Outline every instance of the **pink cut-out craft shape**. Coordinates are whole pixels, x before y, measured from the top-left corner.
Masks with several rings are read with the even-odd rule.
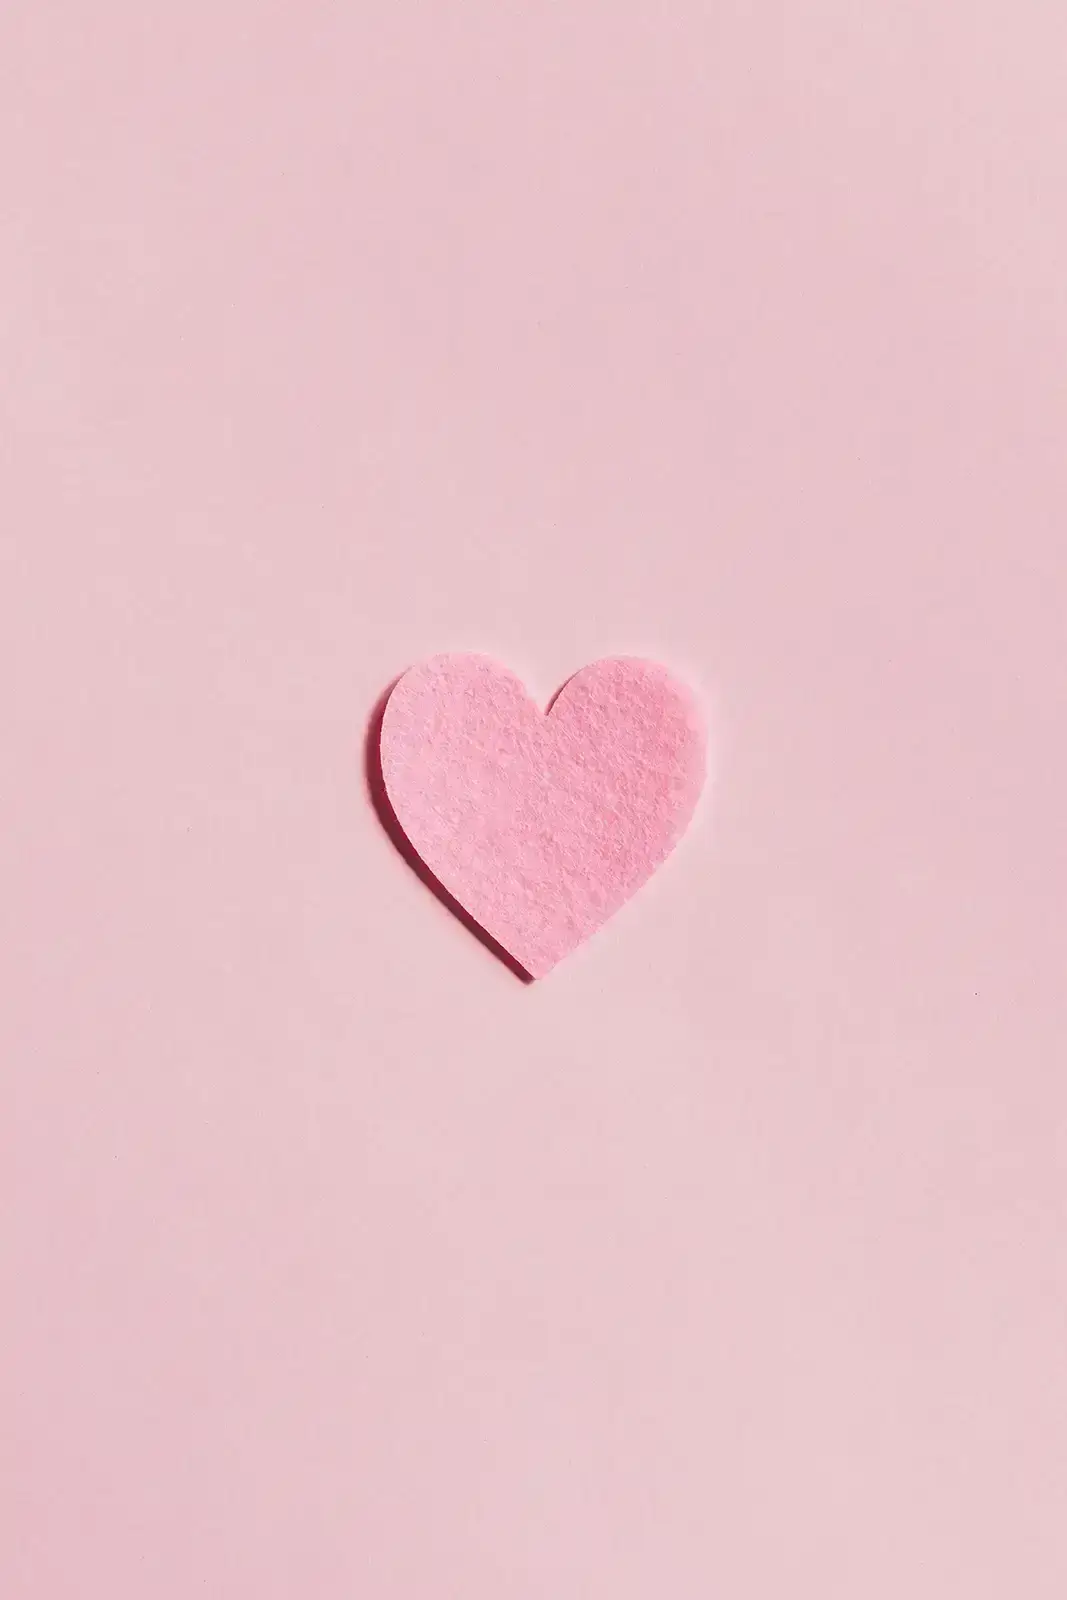
[[[531,977],[541,977],[605,922],[655,872],[680,839],[691,819],[705,776],[705,733],[695,698],[659,664],[628,658],[602,660],[577,671],[543,714],[514,674],[483,655],[457,654],[432,657],[400,677],[386,701],[380,732],[381,772],[388,801],[412,849],[444,890]]]

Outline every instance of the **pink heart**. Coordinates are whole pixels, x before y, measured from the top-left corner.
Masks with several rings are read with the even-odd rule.
[[[657,869],[686,830],[704,781],[706,738],[691,694],[654,662],[613,658],[586,666],[568,681],[544,714],[512,673],[484,656],[462,654],[435,656],[404,673],[391,692],[381,721],[380,752],[385,790],[399,824],[415,851],[446,891],[533,977],[541,977],[607,920]]]

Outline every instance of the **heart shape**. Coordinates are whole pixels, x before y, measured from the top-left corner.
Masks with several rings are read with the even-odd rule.
[[[382,718],[380,748],[382,777],[395,817],[414,850],[451,897],[532,977],[541,977],[607,920],[649,878],[676,845],[690,821],[705,775],[705,737],[695,698],[656,663],[622,657],[592,663],[570,679],[543,714],[515,675],[486,657],[454,653],[431,658],[406,672],[390,692]]]

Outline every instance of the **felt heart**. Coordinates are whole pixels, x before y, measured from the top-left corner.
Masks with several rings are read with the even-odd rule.
[[[705,737],[694,698],[659,665],[635,659],[607,659],[587,666],[568,681],[544,714],[512,673],[484,656],[462,654],[436,656],[412,668],[399,679],[386,702],[380,734],[381,775],[396,819],[417,855],[452,898],[532,977],[542,976],[608,919],[662,864],[687,827],[704,781]]]

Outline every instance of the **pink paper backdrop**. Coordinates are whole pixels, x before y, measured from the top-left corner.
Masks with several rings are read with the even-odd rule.
[[[1067,230],[1066,9],[1047,0],[577,0],[572,4],[390,0],[6,0],[0,15],[0,583],[4,775],[0,816],[7,1164],[4,1449],[14,1476],[0,1566],[4,1600],[601,1600],[1007,1600],[1061,1600],[1067,1590],[1067,1001],[1064,996]],[[682,848],[637,902],[544,983],[524,988],[427,893],[385,836],[363,791],[362,737],[376,697],[403,667],[433,650],[494,653],[545,698],[581,663],[616,651],[660,657],[707,695],[716,728],[717,788]]]

